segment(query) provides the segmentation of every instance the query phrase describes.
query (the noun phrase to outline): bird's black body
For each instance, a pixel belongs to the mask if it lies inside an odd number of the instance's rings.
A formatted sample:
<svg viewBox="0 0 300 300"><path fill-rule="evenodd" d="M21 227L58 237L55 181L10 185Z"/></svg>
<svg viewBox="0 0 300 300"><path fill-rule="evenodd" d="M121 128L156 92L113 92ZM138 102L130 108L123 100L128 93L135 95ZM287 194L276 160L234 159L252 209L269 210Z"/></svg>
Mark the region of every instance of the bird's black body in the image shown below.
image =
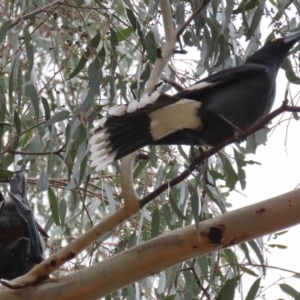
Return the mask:
<svg viewBox="0 0 300 300"><path fill-rule="evenodd" d="M202 129L199 131L190 130L188 134L186 130L176 132L165 138L161 139L154 143L165 144L178 144L179 139L181 144L189 144L192 140L195 144L204 145L215 145L234 135L235 128L230 123L242 130L246 129L262 116L269 112L272 106L275 94L275 85L271 79L267 70L262 67L250 64L244 64L239 67L225 70L217 73L218 77L214 78L214 75L205 79L206 83L209 78L213 82L217 82L219 77L224 78L222 82L212 86L193 91L186 90L175 95L176 97L194 100L201 99L202 104L198 112L198 116L202 121ZM267 84L257 87L257 80L262 80ZM251 97L249 99L249 90L252 90ZM255 110L249 110L249 107L255 107ZM265 98L273 100L267 102Z"/></svg>
<svg viewBox="0 0 300 300"><path fill-rule="evenodd" d="M140 101L132 101L128 107L115 107L110 110L110 115L100 121L100 128L96 129L94 135L90 141L92 166L96 166L97 171L107 164L128 154L146 145L183 144L208 145L213 146L234 135L237 129L244 130L269 113L274 102L276 86L276 79L279 67L291 48L300 38L300 33L280 39L275 39L269 42L248 58L243 65L221 71L211 75L192 86L172 96L157 92L142 97Z"/></svg>
<svg viewBox="0 0 300 300"><path fill-rule="evenodd" d="M11 280L28 272L34 265L43 261L43 245L38 230L38 225L34 219L27 200L27 192L26 179L22 172L14 177L10 184L10 191L7 199L6 200L0 192L0 278Z"/></svg>

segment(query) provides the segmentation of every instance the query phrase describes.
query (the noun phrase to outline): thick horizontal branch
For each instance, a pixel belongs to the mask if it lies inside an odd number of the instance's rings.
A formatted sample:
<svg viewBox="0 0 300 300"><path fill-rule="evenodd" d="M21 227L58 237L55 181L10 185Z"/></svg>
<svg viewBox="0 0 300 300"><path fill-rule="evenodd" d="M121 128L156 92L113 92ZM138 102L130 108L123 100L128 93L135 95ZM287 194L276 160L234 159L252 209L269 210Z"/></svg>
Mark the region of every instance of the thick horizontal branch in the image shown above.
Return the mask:
<svg viewBox="0 0 300 300"><path fill-rule="evenodd" d="M6 122L0 122L0 125L13 127L16 126L12 123Z"/></svg>
<svg viewBox="0 0 300 300"><path fill-rule="evenodd" d="M25 288L21 290L11 290L4 287L0 288L0 299L13 300L32 299L30 300L49 299L65 300L82 299L98 299L134 282L157 273L177 263L224 248L284 229L300 223L300 189L261 202L200 222L200 238L197 234L195 225L187 226L164 234L147 242L140 244L90 267L73 274L57 279L49 279L37 286Z"/></svg>

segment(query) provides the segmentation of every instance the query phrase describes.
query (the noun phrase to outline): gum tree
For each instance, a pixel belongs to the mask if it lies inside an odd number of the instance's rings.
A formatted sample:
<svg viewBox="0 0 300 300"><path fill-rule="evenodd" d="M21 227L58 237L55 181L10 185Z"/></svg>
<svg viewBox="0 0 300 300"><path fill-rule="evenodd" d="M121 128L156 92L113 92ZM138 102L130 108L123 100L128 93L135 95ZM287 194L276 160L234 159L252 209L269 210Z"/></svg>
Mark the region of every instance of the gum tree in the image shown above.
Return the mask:
<svg viewBox="0 0 300 300"><path fill-rule="evenodd" d="M196 159L191 162L188 147L172 146L148 147L98 172L89 167L89 147L90 131L107 112L111 105L125 104L147 92L157 89L170 94L189 86L207 74L242 63L248 55L254 52L268 39L299 31L300 5L296 0L277 4L273 1L144 1L52 1L4 1L0 5L1 78L0 83L0 175L3 188L21 164L27 164L30 202L36 218L49 234L45 261L26 275L9 282L2 281L0 295L6 299L25 299L29 294L31 299L94 299L106 296L113 299L231 299L241 290L245 299L255 299L263 296L265 290L259 287L261 278L267 271L265 247L257 238L299 223L299 191L295 190L261 203L228 213L231 192L236 189L244 189L246 184L245 166L254 162L247 160L247 153L255 153L256 148L266 141L269 130L266 125L275 117L286 111L290 119L298 119L297 95L289 90L292 85L299 83L298 70L299 44L282 65L289 83L283 104L254 126L241 133L238 139L230 139L212 148L196 148ZM281 290L295 298L300 294L289 285L281 283ZM249 291L242 290L245 279L253 283Z"/></svg>

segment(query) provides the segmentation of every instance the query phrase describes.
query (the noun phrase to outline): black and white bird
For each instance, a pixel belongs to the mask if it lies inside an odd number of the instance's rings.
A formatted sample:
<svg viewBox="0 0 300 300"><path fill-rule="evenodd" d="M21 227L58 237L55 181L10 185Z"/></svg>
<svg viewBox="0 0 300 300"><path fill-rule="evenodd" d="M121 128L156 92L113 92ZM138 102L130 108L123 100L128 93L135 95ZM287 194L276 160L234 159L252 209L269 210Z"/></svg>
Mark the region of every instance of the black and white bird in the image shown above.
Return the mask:
<svg viewBox="0 0 300 300"><path fill-rule="evenodd" d="M147 145L174 145L183 144L206 145L213 146L234 135L237 129L244 130L270 112L275 98L276 79L279 68L289 51L300 38L300 33L279 39L273 39L265 44L262 48L246 59L245 63L239 66L220 71L201 80L194 85L172 96L156 91L145 95L139 100L134 100L127 106L122 105L111 107L108 111L108 116L100 120L99 128L94 129L93 135L90 140L91 166L96 167L96 171L100 170L108 164L129 154Z"/></svg>

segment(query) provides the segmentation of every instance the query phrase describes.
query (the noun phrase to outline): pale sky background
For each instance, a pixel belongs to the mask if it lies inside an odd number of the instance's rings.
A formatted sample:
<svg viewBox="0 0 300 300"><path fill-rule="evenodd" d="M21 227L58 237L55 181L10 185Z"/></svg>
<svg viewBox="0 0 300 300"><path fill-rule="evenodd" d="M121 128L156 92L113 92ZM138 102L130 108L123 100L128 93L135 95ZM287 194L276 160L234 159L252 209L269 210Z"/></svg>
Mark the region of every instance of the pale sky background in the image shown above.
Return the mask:
<svg viewBox="0 0 300 300"><path fill-rule="evenodd" d="M237 193L232 193L228 199L233 205L233 209L235 209L268 199L277 195L283 194L296 188L300 181L300 121L292 120L287 128L288 121L276 127L276 129L269 137L266 146L259 146L255 155L247 155L247 158L261 163L261 165L249 165L246 167L247 183L246 189L242 191L247 197L244 197ZM269 265L291 270L300 273L300 243L299 238L300 234L300 224L289 229L287 233L269 241L270 244L279 244L286 245L288 249L268 248L271 252L267 256ZM300 293L300 279L290 278L293 274L277 270L275 271L268 269L266 279L261 281L261 285L266 288L282 277L290 279L277 283L286 283L292 286ZM281 104L284 97L287 80L282 69L277 76L277 88L276 99L272 110L278 108ZM266 299L290 299L287 294L283 293L277 284L269 288L266 292ZM251 285L255 281L255 277L249 277L249 286L246 284L242 290L245 297ZM294 95L300 91L300 85L290 85ZM272 121L272 125L277 124L280 116ZM264 236L264 241L267 242L268 236ZM284 120L288 117L290 113L286 113ZM285 146L286 135L287 141ZM300 97L298 96L295 101Z"/></svg>

